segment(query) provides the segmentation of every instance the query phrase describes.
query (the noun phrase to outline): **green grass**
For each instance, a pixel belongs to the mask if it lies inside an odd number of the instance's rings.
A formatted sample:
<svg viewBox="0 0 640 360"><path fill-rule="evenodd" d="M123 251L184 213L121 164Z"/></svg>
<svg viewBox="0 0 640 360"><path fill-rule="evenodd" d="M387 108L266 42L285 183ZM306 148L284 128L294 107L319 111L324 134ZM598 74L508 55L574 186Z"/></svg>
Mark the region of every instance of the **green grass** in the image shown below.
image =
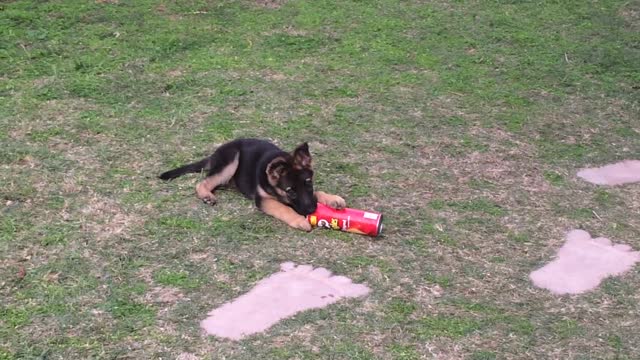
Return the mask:
<svg viewBox="0 0 640 360"><path fill-rule="evenodd" d="M559 298L532 288L527 276L533 268L551 259L567 230L578 227L640 249L636 186L598 188L574 177L579 168L636 157L640 152L637 87L640 82L639 7L634 1L358 1L290 0L268 8L255 1L16 1L0 3L0 282L0 359L174 358L187 353L200 358L266 359L575 358L637 358L640 350L631 315L637 310L639 272L608 280L589 295ZM350 207L377 210L385 213L385 235L377 239L331 231L297 232L253 209L253 203L232 191L219 191L216 207L205 206L194 197L197 173L166 183L155 178L162 171L208 155L219 143L238 137L269 137L287 149L309 140L314 158L316 188L343 195ZM264 333L237 343L201 336L198 324L209 310L245 292L285 261L312 264L365 283L373 290L367 298L341 302L326 309L299 314Z"/></svg>
<svg viewBox="0 0 640 360"><path fill-rule="evenodd" d="M158 284L162 285L182 287L198 287L197 280L192 278L188 272L178 271L165 270L159 272L155 274L154 279Z"/></svg>
<svg viewBox="0 0 640 360"><path fill-rule="evenodd" d="M469 358L469 359L474 360L492 360L497 358L495 353L490 351L478 351L473 353L472 353Z"/></svg>
<svg viewBox="0 0 640 360"><path fill-rule="evenodd" d="M427 339L434 337L459 338L470 334L475 331L479 330L483 325L475 319L463 317L442 315L437 316L429 316L420 320L417 325L416 333L420 338Z"/></svg>
<svg viewBox="0 0 640 360"><path fill-rule="evenodd" d="M565 184L565 181L562 175L556 172L552 171L545 171L543 174L545 179L550 183L555 186L560 186Z"/></svg>
<svg viewBox="0 0 640 360"><path fill-rule="evenodd" d="M412 360L419 359L419 354L413 346L397 344L393 344L388 348L391 355L394 360Z"/></svg>
<svg viewBox="0 0 640 360"><path fill-rule="evenodd" d="M387 307L387 315L392 322L401 322L406 321L409 317L416 309L416 305L408 301L398 298L396 298L391 300Z"/></svg>

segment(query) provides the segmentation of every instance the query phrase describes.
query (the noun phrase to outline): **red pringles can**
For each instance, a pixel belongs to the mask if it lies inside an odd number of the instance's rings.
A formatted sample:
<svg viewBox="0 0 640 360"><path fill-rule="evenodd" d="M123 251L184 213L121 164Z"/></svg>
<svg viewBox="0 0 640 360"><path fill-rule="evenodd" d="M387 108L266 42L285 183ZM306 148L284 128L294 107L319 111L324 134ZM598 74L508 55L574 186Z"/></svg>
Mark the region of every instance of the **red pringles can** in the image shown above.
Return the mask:
<svg viewBox="0 0 640 360"><path fill-rule="evenodd" d="M307 219L313 227L324 228L338 230L376 237L383 231L382 214L380 213L349 208L338 210L322 204L318 203L316 211L312 214L308 215Z"/></svg>

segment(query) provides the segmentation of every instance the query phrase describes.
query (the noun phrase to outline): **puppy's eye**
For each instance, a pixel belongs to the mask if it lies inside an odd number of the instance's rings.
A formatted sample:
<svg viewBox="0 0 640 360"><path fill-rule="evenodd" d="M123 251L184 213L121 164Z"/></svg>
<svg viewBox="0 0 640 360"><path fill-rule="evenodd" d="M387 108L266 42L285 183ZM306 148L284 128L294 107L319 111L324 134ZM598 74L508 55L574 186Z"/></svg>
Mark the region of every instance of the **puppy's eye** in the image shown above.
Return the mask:
<svg viewBox="0 0 640 360"><path fill-rule="evenodd" d="M284 190L291 199L295 199L297 195L295 191L290 187L288 187Z"/></svg>

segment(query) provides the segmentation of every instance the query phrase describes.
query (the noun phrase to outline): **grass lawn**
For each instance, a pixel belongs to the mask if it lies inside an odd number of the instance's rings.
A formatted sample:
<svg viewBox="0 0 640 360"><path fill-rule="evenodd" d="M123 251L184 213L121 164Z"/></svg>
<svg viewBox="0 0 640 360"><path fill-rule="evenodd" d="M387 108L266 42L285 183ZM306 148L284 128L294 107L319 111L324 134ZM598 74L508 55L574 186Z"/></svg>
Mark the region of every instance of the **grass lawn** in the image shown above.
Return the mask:
<svg viewBox="0 0 640 360"><path fill-rule="evenodd" d="M527 274L551 259L569 229L577 228L640 248L640 186L597 187L575 179L576 169L640 156L640 2L621 0L583 1L366 1L280 0L240 1L168 0L4 1L0 6L0 359L423 359L640 359L640 273L637 268L585 295L557 297L531 286ZM222 191L214 208L200 203L193 191L201 176L191 175L166 183L155 178L161 172L209 154L217 145L237 137L265 137L288 149L309 140L317 171L316 188L342 195L350 206L384 212L386 236L376 239L326 230L307 233L292 230L255 210L252 202L231 191ZM373 291L367 298L346 301L283 321L265 333L235 343L201 335L198 323L211 309L246 291L285 261L314 264L367 284Z"/></svg>

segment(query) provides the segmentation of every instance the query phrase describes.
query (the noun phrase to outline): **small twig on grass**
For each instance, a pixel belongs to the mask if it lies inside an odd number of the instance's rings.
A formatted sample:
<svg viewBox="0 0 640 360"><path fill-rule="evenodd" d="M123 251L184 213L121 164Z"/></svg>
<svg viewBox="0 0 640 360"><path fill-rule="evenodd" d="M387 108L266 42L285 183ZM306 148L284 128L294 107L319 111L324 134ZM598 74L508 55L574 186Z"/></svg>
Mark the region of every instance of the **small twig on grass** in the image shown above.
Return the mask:
<svg viewBox="0 0 640 360"><path fill-rule="evenodd" d="M566 53L564 53L565 61L568 63L570 63L570 60L568 58L568 54Z"/></svg>
<svg viewBox="0 0 640 360"><path fill-rule="evenodd" d="M20 46L25 52L30 58L31 56L31 55L27 48L25 47L23 43L20 43Z"/></svg>
<svg viewBox="0 0 640 360"><path fill-rule="evenodd" d="M592 212L598 219L602 221L602 219L593 209Z"/></svg>

